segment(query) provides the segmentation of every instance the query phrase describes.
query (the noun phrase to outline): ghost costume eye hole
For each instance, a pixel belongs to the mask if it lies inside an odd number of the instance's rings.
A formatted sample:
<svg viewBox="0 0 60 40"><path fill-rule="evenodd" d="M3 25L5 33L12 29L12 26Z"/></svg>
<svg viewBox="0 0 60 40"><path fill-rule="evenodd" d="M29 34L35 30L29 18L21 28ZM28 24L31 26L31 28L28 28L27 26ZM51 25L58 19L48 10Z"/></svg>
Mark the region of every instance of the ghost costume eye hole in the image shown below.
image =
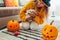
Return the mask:
<svg viewBox="0 0 60 40"><path fill-rule="evenodd" d="M49 31L52 32L52 29Z"/></svg>

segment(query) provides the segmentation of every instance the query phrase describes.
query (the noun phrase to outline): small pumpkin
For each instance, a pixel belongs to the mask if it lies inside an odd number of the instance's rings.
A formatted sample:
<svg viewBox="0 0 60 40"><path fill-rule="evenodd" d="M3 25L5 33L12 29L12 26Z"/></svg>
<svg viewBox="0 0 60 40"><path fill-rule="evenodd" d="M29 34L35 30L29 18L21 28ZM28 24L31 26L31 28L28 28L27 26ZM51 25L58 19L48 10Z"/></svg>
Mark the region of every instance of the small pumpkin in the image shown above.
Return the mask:
<svg viewBox="0 0 60 40"><path fill-rule="evenodd" d="M13 0L3 0L6 7L12 7L13 6L12 1Z"/></svg>
<svg viewBox="0 0 60 40"><path fill-rule="evenodd" d="M20 29L18 21L14 20L10 20L7 24L7 27L8 31L13 31L11 32L18 31Z"/></svg>
<svg viewBox="0 0 60 40"><path fill-rule="evenodd" d="M49 24L51 25L45 25L42 30L42 36L44 40L55 40L56 39L58 35L58 31L56 27L53 25L52 26L53 21Z"/></svg>

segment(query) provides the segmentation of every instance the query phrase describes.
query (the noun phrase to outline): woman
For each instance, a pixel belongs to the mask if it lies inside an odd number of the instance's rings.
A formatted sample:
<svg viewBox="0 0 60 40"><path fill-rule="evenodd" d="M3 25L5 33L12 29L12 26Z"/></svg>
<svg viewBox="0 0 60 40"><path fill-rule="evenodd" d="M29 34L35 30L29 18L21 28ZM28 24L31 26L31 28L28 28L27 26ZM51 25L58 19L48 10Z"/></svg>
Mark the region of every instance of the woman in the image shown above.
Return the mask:
<svg viewBox="0 0 60 40"><path fill-rule="evenodd" d="M21 28L25 29L29 29L30 28L32 30L38 30L38 27L39 25L44 23L45 18L47 18L48 10L49 5L50 6L49 2L51 1L49 0L31 0L24 6L23 7L20 11L20 12L19 16L20 15L21 22L22 20L22 24ZM29 10L31 9L36 11L32 13L34 14L30 14L30 17L26 17L26 11ZM28 21L31 20L33 21ZM30 12L31 12L31 11L30 10Z"/></svg>

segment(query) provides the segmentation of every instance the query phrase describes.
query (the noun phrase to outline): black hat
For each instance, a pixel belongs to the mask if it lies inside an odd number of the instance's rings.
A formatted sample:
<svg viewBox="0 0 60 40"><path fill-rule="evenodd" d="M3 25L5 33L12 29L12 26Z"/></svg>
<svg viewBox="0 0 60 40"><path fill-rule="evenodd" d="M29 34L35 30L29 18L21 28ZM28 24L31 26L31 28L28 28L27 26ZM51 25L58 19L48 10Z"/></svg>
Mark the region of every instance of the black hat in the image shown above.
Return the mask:
<svg viewBox="0 0 60 40"><path fill-rule="evenodd" d="M41 0L49 7L50 5L50 0Z"/></svg>

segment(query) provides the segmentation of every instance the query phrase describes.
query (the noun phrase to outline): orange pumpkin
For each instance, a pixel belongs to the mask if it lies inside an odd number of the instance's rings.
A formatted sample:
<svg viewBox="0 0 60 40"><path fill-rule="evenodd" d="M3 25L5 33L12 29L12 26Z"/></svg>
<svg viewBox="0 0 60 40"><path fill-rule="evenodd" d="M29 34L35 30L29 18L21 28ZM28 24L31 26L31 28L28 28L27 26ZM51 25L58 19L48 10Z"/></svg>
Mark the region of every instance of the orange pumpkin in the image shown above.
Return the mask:
<svg viewBox="0 0 60 40"><path fill-rule="evenodd" d="M7 27L8 31L13 31L11 32L18 31L20 29L18 21L14 20L12 20L7 23Z"/></svg>
<svg viewBox="0 0 60 40"><path fill-rule="evenodd" d="M55 40L56 39L58 35L58 31L56 27L52 25L53 20L50 25L45 25L42 30L42 36L44 40Z"/></svg>
<svg viewBox="0 0 60 40"><path fill-rule="evenodd" d="M6 7L12 7L13 6L12 1L13 0L3 0Z"/></svg>

